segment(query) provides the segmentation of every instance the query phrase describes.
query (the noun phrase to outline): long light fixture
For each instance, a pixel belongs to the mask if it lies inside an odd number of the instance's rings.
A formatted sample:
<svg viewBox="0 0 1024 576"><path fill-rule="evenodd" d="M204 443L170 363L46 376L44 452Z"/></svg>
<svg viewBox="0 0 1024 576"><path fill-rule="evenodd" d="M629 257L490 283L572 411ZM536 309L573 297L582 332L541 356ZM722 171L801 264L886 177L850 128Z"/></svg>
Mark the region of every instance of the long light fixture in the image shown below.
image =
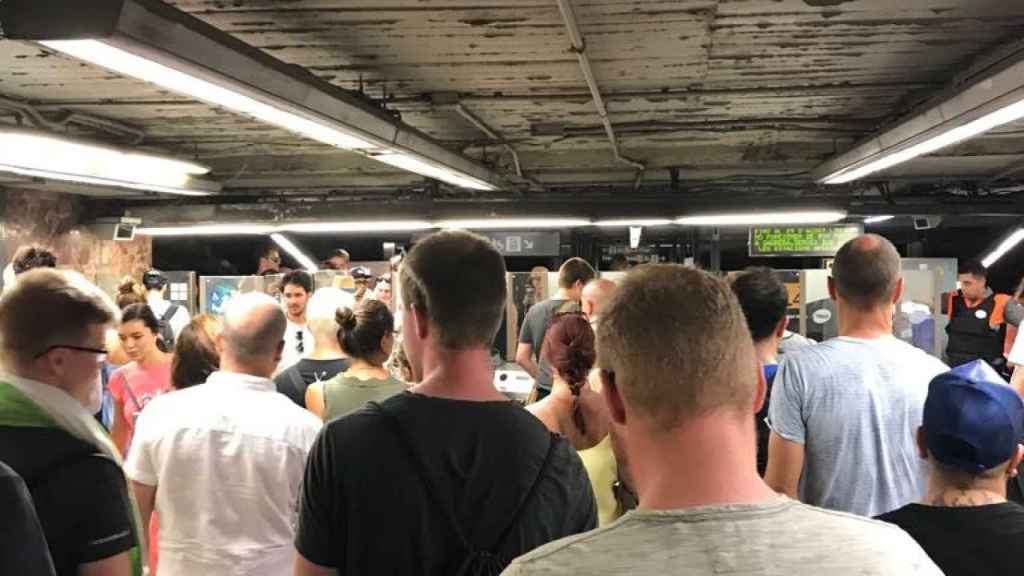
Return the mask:
<svg viewBox="0 0 1024 576"><path fill-rule="evenodd" d="M990 253L981 260L985 267L990 267L1024 240L1024 228L1018 228L1012 233Z"/></svg>
<svg viewBox="0 0 1024 576"><path fill-rule="evenodd" d="M276 228L271 225L248 223L241 224L220 224L160 227L140 227L135 230L137 234L155 237L204 236L241 236L256 235L265 236L274 232Z"/></svg>
<svg viewBox="0 0 1024 576"><path fill-rule="evenodd" d="M37 0L3 0L0 4L0 19L7 39L36 41L48 48L89 63L258 120L309 139L376 158L396 167L457 186L482 190L496 190L501 178L485 167L438 144L429 137L354 96L304 70L278 60L199 19L158 0L74 0L41 2Z"/></svg>
<svg viewBox="0 0 1024 576"><path fill-rule="evenodd" d="M72 139L41 132L12 127L0 127L0 172L9 172L26 176L96 185L190 196L203 196L219 191L220 185L197 178L209 172L209 168L193 162Z"/></svg>
<svg viewBox="0 0 1024 576"><path fill-rule="evenodd" d="M374 159L389 165L411 172L439 180L459 187L484 191L490 191L497 190L494 186L482 180L459 174L447 168L424 161L405 154L391 153L371 155Z"/></svg>
<svg viewBox="0 0 1024 576"><path fill-rule="evenodd" d="M521 229L525 230L536 229L549 229L568 228L589 226L593 223L589 219L569 218L494 218L492 219L462 219L444 220L436 223L437 227L448 229L489 230L512 229Z"/></svg>
<svg viewBox="0 0 1024 576"><path fill-rule="evenodd" d="M655 227L668 226L674 224L674 221L669 219L620 219L618 220L599 220L593 223L594 226L605 228L645 227Z"/></svg>
<svg viewBox="0 0 1024 576"><path fill-rule="evenodd" d="M817 182L828 185L848 183L977 136L998 127L1024 118L1024 58L971 85L951 97L929 107L906 120L873 136L847 152L819 166L812 174Z"/></svg>
<svg viewBox="0 0 1024 576"><path fill-rule="evenodd" d="M411 232L429 230L436 227L428 221L330 221L328 222L302 222L286 224L277 227L280 231L317 234L344 233L387 232Z"/></svg>
<svg viewBox="0 0 1024 576"><path fill-rule="evenodd" d="M869 225L881 223L893 220L896 217L892 215L880 215L878 216L869 217L864 220L864 223Z"/></svg>
<svg viewBox="0 0 1024 576"><path fill-rule="evenodd" d="M291 256L307 271L311 273L316 273L319 269L316 263L288 238L280 233L273 233L269 236L278 246Z"/></svg>
<svg viewBox="0 0 1024 576"><path fill-rule="evenodd" d="M846 217L846 213L841 211L824 210L822 211L794 211L751 213L742 213L686 216L678 219L676 223L687 226L718 226L722 227L737 226L780 225L823 224L838 222Z"/></svg>

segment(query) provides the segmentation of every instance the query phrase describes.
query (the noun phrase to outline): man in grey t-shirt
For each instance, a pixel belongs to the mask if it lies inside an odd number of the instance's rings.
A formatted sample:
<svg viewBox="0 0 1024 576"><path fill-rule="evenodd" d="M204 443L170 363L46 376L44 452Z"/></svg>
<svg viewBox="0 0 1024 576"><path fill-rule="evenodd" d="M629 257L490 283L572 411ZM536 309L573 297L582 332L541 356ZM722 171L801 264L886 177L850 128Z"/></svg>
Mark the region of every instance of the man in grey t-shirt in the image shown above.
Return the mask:
<svg viewBox="0 0 1024 576"><path fill-rule="evenodd" d="M639 509L603 529L551 543L514 561L505 576L570 574L605 575L683 574L692 576L785 574L797 576L942 575L919 546L903 531L875 521L811 507L775 494L757 475L754 416L765 399L766 388L743 313L725 281L706 272L675 265L653 265L629 273L609 302L597 330L598 355L601 365L602 391L613 424L621 430L639 500Z"/></svg>
<svg viewBox="0 0 1024 576"><path fill-rule="evenodd" d="M554 298L536 304L530 308L525 317L521 328L516 356L516 362L535 380L539 400L551 392L552 378L550 369L542 359L541 353L545 336L552 319L557 314L565 310L567 305L580 302L583 288L598 275L588 262L580 258L573 258L566 261L559 270L559 289Z"/></svg>
<svg viewBox="0 0 1024 576"><path fill-rule="evenodd" d="M839 337L796 352L783 360L773 388L768 418L771 432L766 480L774 489L809 504L867 516L882 514L924 497L928 471L917 455L914 437L920 422L930 380L947 369L943 363L893 336L893 310L902 297L901 259L892 243L876 235L864 235L845 244L836 256L828 288L837 308Z"/></svg>

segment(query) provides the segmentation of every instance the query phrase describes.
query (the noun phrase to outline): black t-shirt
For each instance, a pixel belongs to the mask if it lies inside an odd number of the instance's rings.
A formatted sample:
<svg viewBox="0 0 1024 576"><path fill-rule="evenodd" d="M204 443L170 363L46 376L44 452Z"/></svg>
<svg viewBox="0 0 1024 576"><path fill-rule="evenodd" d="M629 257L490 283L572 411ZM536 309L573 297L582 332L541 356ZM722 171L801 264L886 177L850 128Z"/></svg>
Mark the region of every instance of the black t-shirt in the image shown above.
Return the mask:
<svg viewBox="0 0 1024 576"><path fill-rule="evenodd" d="M0 458L22 477L28 487L49 546L57 576L77 576L78 565L100 561L130 550L137 544L131 521L132 510L122 469L113 461L99 453L94 447L58 428L0 427Z"/></svg>
<svg viewBox="0 0 1024 576"><path fill-rule="evenodd" d="M494 552L503 564L552 540L594 529L597 521L596 505L588 477L578 456L565 439L553 435L533 416L512 402L473 402L441 399L405 392L381 403L397 420L438 491L437 497L459 522L461 530L477 550ZM446 515L438 509L399 440L380 413L369 407L327 424L310 452L301 500L296 549L314 564L338 569L340 574L388 574L451 575L467 555ZM491 550L534 484L554 439L556 443L546 472L501 549Z"/></svg>
<svg viewBox="0 0 1024 576"><path fill-rule="evenodd" d="M897 525L913 537L947 576L1017 576L1021 574L1020 551L1024 544L1024 507L1012 502L973 507L953 508L912 504L878 517L878 519Z"/></svg>
<svg viewBox="0 0 1024 576"><path fill-rule="evenodd" d="M301 359L299 362L277 375L274 380L277 390L288 397L299 406L305 408L305 395L307 387L316 382L321 382L331 379L336 375L347 370L350 366L350 361L346 359L318 360L310 359Z"/></svg>
<svg viewBox="0 0 1024 576"><path fill-rule="evenodd" d="M47 544L37 517L31 497L21 477L0 461L0 574L16 574L26 576L54 576L54 571Z"/></svg>

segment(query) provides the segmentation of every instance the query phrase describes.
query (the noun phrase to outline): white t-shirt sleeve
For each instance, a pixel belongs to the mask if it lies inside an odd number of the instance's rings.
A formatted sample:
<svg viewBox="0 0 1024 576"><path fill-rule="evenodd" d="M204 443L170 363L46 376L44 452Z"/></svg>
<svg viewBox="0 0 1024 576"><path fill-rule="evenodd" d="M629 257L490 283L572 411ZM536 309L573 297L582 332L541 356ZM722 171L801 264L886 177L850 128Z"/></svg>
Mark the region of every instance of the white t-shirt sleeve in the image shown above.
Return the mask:
<svg viewBox="0 0 1024 576"><path fill-rule="evenodd" d="M148 405L146 410L139 414L124 468L126 476L133 481L149 486L157 486L158 482L157 466L154 460L154 445L157 422L152 405Z"/></svg>
<svg viewBox="0 0 1024 576"><path fill-rule="evenodd" d="M1007 358L1009 362L1015 365L1019 365L1024 366L1024 327L1018 333L1016 337L1010 353Z"/></svg>
<svg viewBox="0 0 1024 576"><path fill-rule="evenodd" d="M795 363L784 360L781 365L777 374L772 388L768 416L768 425L772 431L787 440L803 445L806 440L806 426L803 416L804 392L805 388L801 373Z"/></svg>
<svg viewBox="0 0 1024 576"><path fill-rule="evenodd" d="M182 331L189 323L191 319L187 309L183 306L177 305L177 309L175 313L169 321L169 324L176 339L179 338Z"/></svg>

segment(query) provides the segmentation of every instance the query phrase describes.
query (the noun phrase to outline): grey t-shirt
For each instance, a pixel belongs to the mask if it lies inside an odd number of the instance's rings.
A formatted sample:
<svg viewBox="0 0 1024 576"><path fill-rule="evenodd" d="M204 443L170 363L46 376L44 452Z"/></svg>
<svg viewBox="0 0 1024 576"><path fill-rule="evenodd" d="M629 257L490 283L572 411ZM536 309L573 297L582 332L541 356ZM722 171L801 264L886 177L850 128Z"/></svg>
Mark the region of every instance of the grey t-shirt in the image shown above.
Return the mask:
<svg viewBox="0 0 1024 576"><path fill-rule="evenodd" d="M525 344L530 344L539 369L537 380L538 387L549 390L552 386L552 375L550 369L541 357L542 347L547 330L551 323L552 319L569 301L556 299L552 299L538 303L531 307L525 316L520 333L519 342Z"/></svg>
<svg viewBox="0 0 1024 576"><path fill-rule="evenodd" d="M557 541L519 558L504 572L503 576L586 574L591 575L650 575L707 576L725 574L736 576L784 575L789 576L912 576L916 575L941 576L941 572L918 545L902 530L880 522L811 507L783 498L757 504L705 507L672 511L634 511L609 526L586 534Z"/></svg>
<svg viewBox="0 0 1024 576"><path fill-rule="evenodd" d="M916 451L915 434L920 425L930 380L949 369L939 360L908 344L890 336L874 340L839 337L785 356L773 386L768 419L771 430L786 440L805 446L804 472L800 481L800 500L809 504L866 516L875 516L894 510L923 497L926 489L927 467Z"/></svg>

